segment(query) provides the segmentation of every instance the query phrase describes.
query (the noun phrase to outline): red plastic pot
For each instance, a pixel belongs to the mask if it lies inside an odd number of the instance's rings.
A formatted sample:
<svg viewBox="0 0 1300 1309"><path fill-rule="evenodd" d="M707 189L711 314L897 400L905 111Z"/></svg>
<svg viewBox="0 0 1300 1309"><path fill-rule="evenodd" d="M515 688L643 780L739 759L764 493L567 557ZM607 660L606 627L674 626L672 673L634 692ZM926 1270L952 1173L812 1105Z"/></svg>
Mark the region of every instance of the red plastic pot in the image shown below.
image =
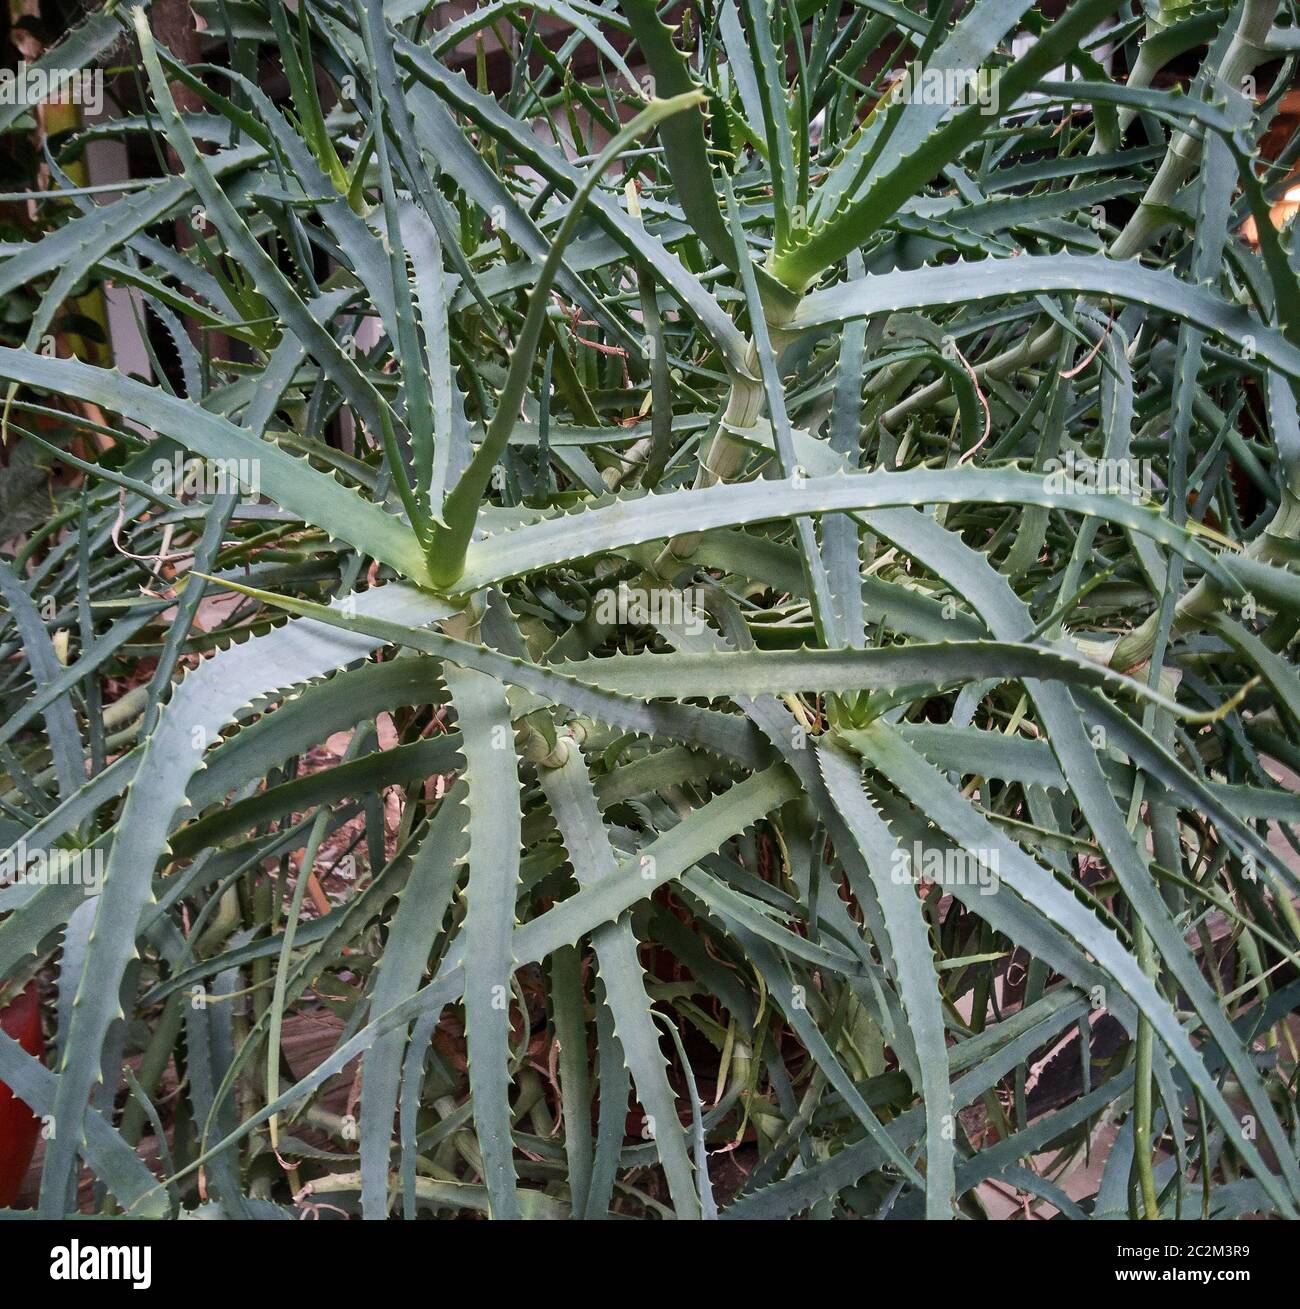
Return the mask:
<svg viewBox="0 0 1300 1309"><path fill-rule="evenodd" d="M24 1103L15 1097L8 1086L0 1081L0 1207L11 1207L18 1194L32 1158L41 1124ZM34 980L16 999L0 1012L0 1030L17 1041L28 1054L43 1059L44 1045L37 985Z"/></svg>

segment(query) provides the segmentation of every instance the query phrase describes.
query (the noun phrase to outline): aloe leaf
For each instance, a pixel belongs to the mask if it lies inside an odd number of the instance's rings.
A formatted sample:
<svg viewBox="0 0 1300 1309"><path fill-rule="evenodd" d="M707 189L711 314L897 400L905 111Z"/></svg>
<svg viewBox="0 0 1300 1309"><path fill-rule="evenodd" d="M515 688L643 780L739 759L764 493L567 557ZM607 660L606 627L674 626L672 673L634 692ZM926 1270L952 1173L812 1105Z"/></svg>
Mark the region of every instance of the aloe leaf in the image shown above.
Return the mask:
<svg viewBox="0 0 1300 1309"><path fill-rule="evenodd" d="M593 935L600 976L617 1043L647 1117L648 1128L665 1171L675 1211L680 1219L700 1216L694 1175L667 1070L637 954L638 944L626 913L613 923L597 928ZM564 764L543 771L541 780L580 886L593 885L619 872L614 853L603 833L604 826L579 748L570 739Z"/></svg>
<svg viewBox="0 0 1300 1309"><path fill-rule="evenodd" d="M857 763L832 747L818 747L817 758L829 792L847 826L861 846L881 906L902 999L917 1050L926 1118L926 1216L932 1219L952 1218L955 1193L954 1110L951 1098L943 1016L934 969L934 957L919 900L911 886L893 878L895 843L890 831L863 794Z"/></svg>
<svg viewBox="0 0 1300 1309"><path fill-rule="evenodd" d="M558 664L556 671L617 693L648 699L669 696L774 695L815 687L830 692L867 690L920 691L958 681L1006 677L1041 678L1123 690L1177 714L1191 713L1132 679L1122 678L1080 656L1068 652L1024 644L973 641L853 650L803 649L795 652L691 653L624 655Z"/></svg>
<svg viewBox="0 0 1300 1309"><path fill-rule="evenodd" d="M314 522L371 556L387 562L415 581L428 579L417 538L406 525L374 503L365 501L331 475L317 472L305 461L225 419L110 370L0 347L0 376L74 396L124 414L208 458L251 461L266 494L305 521Z"/></svg>
<svg viewBox="0 0 1300 1309"><path fill-rule="evenodd" d="M712 487L645 496L550 517L522 527L481 538L470 547L457 587L466 593L541 568L619 548L670 537L686 530L701 531L819 513L872 510L885 507L969 502L1012 503L1057 508L1121 524L1189 557L1210 572L1220 573L1220 566L1202 547L1153 511L1117 494L1078 493L1064 477L1060 489L1049 486L1049 478L1007 469L954 469L899 472L874 472L848 477L801 477L777 498L764 483Z"/></svg>
<svg viewBox="0 0 1300 1309"><path fill-rule="evenodd" d="M27 650L32 674L50 739L61 798L67 800L80 788L85 776L85 762L81 737L71 704L58 689L61 679L58 659L49 634L38 610L27 590L7 563L0 561L0 592L11 612Z"/></svg>
<svg viewBox="0 0 1300 1309"><path fill-rule="evenodd" d="M191 201L196 189L186 178L173 178L154 184L107 205L94 207L86 214L11 253L0 265L0 293L8 293L43 274L71 265L84 275L89 251L91 261L109 253L127 236L144 230ZM222 152L207 161L213 176L219 178L242 171L265 158L266 151L259 146L249 145Z"/></svg>
<svg viewBox="0 0 1300 1309"><path fill-rule="evenodd" d="M756 85L773 185L775 229L778 245L786 238L791 228L800 224L791 222L793 207L799 203L798 178L793 152L793 136L789 119L789 106L781 48L777 41L783 24L779 9L767 10L751 0L739 0L738 6L729 1L723 7L722 30L729 56L735 61L741 49L747 48ZM740 46L735 34L734 13L737 7L744 32L744 45Z"/></svg>
<svg viewBox="0 0 1300 1309"><path fill-rule="evenodd" d="M466 890L464 995L470 1083L479 1146L482 1150L491 1217L505 1219L519 1217L508 1092L510 1084L507 1062L510 1021L510 977L515 964L511 954L520 843L518 784L508 706L499 683L471 670L452 668L445 673L464 738L466 792L462 802L469 815L466 830L469 874Z"/></svg>
<svg viewBox="0 0 1300 1309"><path fill-rule="evenodd" d="M707 153L703 110L698 105L663 123L660 129L668 168L688 222L716 259L732 265L735 255L719 204ZM696 85L685 59L672 40L672 31L659 19L653 0L629 0L622 8L654 79L654 94L662 99L694 91Z"/></svg>
<svg viewBox="0 0 1300 1309"><path fill-rule="evenodd" d="M1102 296L1159 310L1239 346L1248 337L1261 357L1291 378L1300 377L1300 352L1277 329L1257 320L1241 307L1230 305L1211 290L1184 282L1166 270L1150 269L1132 260L1120 261L1103 256L1043 255L996 261L996 271L987 261L959 262L951 266L871 276L811 293L803 299L792 323L797 328L817 327L899 309L948 305L1013 294L1062 290Z"/></svg>

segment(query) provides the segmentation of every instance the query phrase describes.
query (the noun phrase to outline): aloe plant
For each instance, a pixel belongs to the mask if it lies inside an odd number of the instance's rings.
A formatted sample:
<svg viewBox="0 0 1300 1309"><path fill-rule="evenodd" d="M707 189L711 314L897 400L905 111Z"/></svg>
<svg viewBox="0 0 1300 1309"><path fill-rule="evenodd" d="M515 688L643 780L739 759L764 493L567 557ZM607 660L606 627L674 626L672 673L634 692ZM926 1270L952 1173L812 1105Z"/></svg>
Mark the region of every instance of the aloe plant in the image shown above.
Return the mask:
<svg viewBox="0 0 1300 1309"><path fill-rule="evenodd" d="M228 1215L730 1218L1038 1215L1183 1217L1300 1212L1292 1016L1299 1004L1296 838L1300 316L1293 231L1270 220L1300 136L1262 153L1300 49L1290 8L1269 0L1153 8L1080 0L1049 19L1024 0L906 6L820 0L487 4L440 25L421 0L248 0L205 6L211 61L187 67L152 32L148 9L98 14L47 57L136 62L143 105L58 144L59 223L0 252L0 286L31 296L24 346L0 349L8 450L41 449L68 470L48 523L11 539L0 565L4 683L0 1001L41 977L56 1055L48 1068L0 1035L0 1078L45 1121L40 1211ZM154 331L152 381L42 350L48 325L78 283L95 276L129 288ZM70 186L59 164L102 136L150 138L159 168L112 201ZM329 1020L333 1049L306 1071L284 1057L294 1023ZM257 79L275 53L287 95ZM510 55L494 83L488 46Z"/></svg>

